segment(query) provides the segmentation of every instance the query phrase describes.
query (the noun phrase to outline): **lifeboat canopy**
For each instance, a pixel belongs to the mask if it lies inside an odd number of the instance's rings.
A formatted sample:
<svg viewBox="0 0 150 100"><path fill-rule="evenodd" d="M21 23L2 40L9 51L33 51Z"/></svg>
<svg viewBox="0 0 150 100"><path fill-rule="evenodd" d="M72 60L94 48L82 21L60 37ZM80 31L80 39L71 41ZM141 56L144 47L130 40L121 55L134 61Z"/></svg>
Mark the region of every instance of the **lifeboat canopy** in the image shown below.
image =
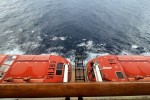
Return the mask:
<svg viewBox="0 0 150 100"><path fill-rule="evenodd" d="M0 55L0 83L23 83L27 82L32 83L37 83L56 82L69 82L71 79L71 73L72 67L69 61L68 61L64 58L60 56L50 55Z"/></svg>
<svg viewBox="0 0 150 100"><path fill-rule="evenodd" d="M103 56L97 57L89 61L86 66L87 66L87 74L88 80L92 82L111 81L150 81L150 57L146 56L129 56L123 55L125 56L110 55L106 55L108 56Z"/></svg>

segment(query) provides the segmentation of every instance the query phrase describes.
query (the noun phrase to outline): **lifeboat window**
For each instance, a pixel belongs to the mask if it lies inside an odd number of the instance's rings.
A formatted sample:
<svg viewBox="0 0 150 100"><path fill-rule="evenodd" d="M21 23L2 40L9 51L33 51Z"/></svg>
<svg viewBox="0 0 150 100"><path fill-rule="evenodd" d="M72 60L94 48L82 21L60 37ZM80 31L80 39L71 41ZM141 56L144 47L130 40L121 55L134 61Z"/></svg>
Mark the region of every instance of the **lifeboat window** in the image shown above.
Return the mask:
<svg viewBox="0 0 150 100"><path fill-rule="evenodd" d="M0 72L0 80L2 78L4 73L2 72Z"/></svg>
<svg viewBox="0 0 150 100"><path fill-rule="evenodd" d="M4 62L4 64L10 65L14 62L14 58L15 60L16 56L8 56Z"/></svg>
<svg viewBox="0 0 150 100"><path fill-rule="evenodd" d="M62 70L56 70L56 75L62 75Z"/></svg>
<svg viewBox="0 0 150 100"><path fill-rule="evenodd" d="M8 70L9 66L3 65L0 67L0 71L5 72Z"/></svg>
<svg viewBox="0 0 150 100"><path fill-rule="evenodd" d="M58 63L57 65L57 69L62 69L63 67L63 63Z"/></svg>
<svg viewBox="0 0 150 100"><path fill-rule="evenodd" d="M62 75L63 63L58 63L57 66L56 75Z"/></svg>
<svg viewBox="0 0 150 100"><path fill-rule="evenodd" d="M120 78L124 78L124 76L122 72L116 72L117 77Z"/></svg>

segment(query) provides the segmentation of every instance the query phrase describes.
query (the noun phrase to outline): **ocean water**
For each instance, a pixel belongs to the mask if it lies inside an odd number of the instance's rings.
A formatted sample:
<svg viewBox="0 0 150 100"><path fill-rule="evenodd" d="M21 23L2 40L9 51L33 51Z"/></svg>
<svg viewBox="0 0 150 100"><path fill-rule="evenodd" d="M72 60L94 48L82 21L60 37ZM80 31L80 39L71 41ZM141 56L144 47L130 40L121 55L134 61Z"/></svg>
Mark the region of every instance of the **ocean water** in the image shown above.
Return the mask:
<svg viewBox="0 0 150 100"><path fill-rule="evenodd" d="M91 59L97 55L114 54L120 54L122 55L127 54L150 55L150 7L150 0L0 0L0 53L3 54L54 54L61 55L69 59L73 59L75 52L78 48L84 48L87 56L87 60Z"/></svg>

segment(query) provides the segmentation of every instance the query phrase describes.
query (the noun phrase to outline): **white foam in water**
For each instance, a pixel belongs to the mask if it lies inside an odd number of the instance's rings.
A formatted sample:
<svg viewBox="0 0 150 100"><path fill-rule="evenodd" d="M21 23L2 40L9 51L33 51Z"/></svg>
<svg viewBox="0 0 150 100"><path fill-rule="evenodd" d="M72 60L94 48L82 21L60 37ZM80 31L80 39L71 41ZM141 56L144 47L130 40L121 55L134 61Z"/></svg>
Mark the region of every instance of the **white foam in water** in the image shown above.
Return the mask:
<svg viewBox="0 0 150 100"><path fill-rule="evenodd" d="M59 38L57 37L53 37L52 40L57 40Z"/></svg>
<svg viewBox="0 0 150 100"><path fill-rule="evenodd" d="M72 68L74 66L74 62L75 58L73 57L68 57L70 58L66 58L71 64L72 66L73 64Z"/></svg>
<svg viewBox="0 0 150 100"><path fill-rule="evenodd" d="M59 53L55 52L51 52L50 55L59 55Z"/></svg>
<svg viewBox="0 0 150 100"><path fill-rule="evenodd" d="M75 54L72 54L68 57L70 58L66 58L73 66L75 63Z"/></svg>
<svg viewBox="0 0 150 100"><path fill-rule="evenodd" d="M123 50L119 55L131 55L133 54L128 51Z"/></svg>
<svg viewBox="0 0 150 100"><path fill-rule="evenodd" d="M92 60L92 59L97 57L100 56L109 55L109 53L96 53L90 52L86 52L87 56L87 57L84 61L84 67L86 65L88 61ZM65 58L73 65L74 65L75 57L75 55L70 55L70 57L69 58Z"/></svg>
<svg viewBox="0 0 150 100"><path fill-rule="evenodd" d="M130 53L132 52L127 51L123 51L118 55L137 55L135 54ZM150 52L145 52L138 55L145 56L150 56Z"/></svg>
<svg viewBox="0 0 150 100"><path fill-rule="evenodd" d="M19 31L19 32L23 32L24 30L20 28Z"/></svg>
<svg viewBox="0 0 150 100"><path fill-rule="evenodd" d="M9 34L14 32L10 30L9 31L5 31L5 34Z"/></svg>
<svg viewBox="0 0 150 100"><path fill-rule="evenodd" d="M142 53L141 55L148 56L150 56L150 52L144 52L146 53Z"/></svg>
<svg viewBox="0 0 150 100"><path fill-rule="evenodd" d="M87 49L91 49L93 46L93 41L88 41L87 44L86 48L87 46Z"/></svg>
<svg viewBox="0 0 150 100"><path fill-rule="evenodd" d="M66 40L66 37L53 37L52 40L62 40L62 41Z"/></svg>
<svg viewBox="0 0 150 100"><path fill-rule="evenodd" d="M17 48L12 49L14 50L5 50L4 54L14 54L15 55L16 54L17 55L26 53L22 51L17 47Z"/></svg>
<svg viewBox="0 0 150 100"><path fill-rule="evenodd" d="M86 46L87 49L91 49L93 46L93 41L90 40L85 43L86 42L84 42L77 45L78 46Z"/></svg>
<svg viewBox="0 0 150 100"><path fill-rule="evenodd" d="M85 64L89 61L99 56L109 55L109 53L97 53L89 52L85 52L89 55L88 56L85 61Z"/></svg>
<svg viewBox="0 0 150 100"><path fill-rule="evenodd" d="M62 40L66 40L66 37L59 37L61 41Z"/></svg>
<svg viewBox="0 0 150 100"><path fill-rule="evenodd" d="M84 43L81 43L76 46L86 46L86 45L85 41Z"/></svg>
<svg viewBox="0 0 150 100"><path fill-rule="evenodd" d="M139 46L135 45L130 46L134 49L139 48L137 47Z"/></svg>

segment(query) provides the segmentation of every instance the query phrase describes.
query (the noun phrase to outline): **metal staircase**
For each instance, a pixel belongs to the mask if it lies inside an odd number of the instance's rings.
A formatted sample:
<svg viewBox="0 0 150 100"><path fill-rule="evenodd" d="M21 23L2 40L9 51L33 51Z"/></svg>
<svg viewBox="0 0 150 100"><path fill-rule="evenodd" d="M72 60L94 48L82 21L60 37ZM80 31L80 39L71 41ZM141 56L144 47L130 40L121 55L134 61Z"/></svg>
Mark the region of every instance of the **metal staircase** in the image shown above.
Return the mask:
<svg viewBox="0 0 150 100"><path fill-rule="evenodd" d="M85 81L85 72L84 74L85 68L83 62L84 58L83 54L83 50L82 52L80 51L81 52L77 51L76 53L75 62L75 82L80 81L86 82Z"/></svg>

